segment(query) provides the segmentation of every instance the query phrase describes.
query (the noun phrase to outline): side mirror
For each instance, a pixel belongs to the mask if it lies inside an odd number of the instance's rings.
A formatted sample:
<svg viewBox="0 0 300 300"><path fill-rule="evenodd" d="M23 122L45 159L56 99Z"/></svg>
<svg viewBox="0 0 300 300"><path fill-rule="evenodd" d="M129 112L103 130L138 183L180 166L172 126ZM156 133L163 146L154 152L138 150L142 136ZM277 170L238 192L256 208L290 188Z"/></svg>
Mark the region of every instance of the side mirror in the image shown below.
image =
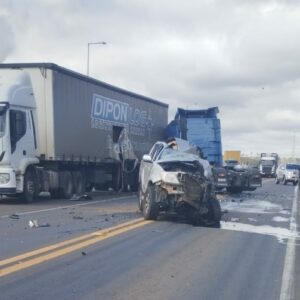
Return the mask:
<svg viewBox="0 0 300 300"><path fill-rule="evenodd" d="M142 160L145 162L152 163L152 159L150 155L149 154L145 154L144 156L143 154Z"/></svg>

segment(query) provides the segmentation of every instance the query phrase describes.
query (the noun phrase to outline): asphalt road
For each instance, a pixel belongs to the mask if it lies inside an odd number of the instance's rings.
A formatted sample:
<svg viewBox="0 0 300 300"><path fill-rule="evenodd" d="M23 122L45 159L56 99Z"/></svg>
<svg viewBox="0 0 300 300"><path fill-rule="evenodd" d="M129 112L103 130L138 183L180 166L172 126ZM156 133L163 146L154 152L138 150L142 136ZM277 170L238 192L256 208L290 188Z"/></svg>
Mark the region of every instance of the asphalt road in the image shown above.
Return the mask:
<svg viewBox="0 0 300 300"><path fill-rule="evenodd" d="M300 299L299 282L300 266L299 237L297 230L299 215L297 207L299 200L297 189L291 185L286 186L274 184L273 180L266 179L263 187L256 191L233 196L220 193L219 198L224 212L220 228L194 227L181 220L162 216L157 222L146 223L140 222L133 228L125 227L114 235L105 231L100 238L97 233L116 225L140 218L135 195L93 194L93 200L65 201L55 201L44 199L30 205L4 200L0 202L0 299L162 299L289 299ZM13 264L6 259L37 249L68 240L81 237L91 242L87 247L74 242L60 251L55 258L50 258L51 251L47 248L44 254L46 258L35 264L31 263L40 258L42 254L32 253L30 257L17 258ZM29 220L36 221L40 227L30 229ZM8 275L1 275L1 270L11 269ZM86 237L91 233L98 237ZM19 270L18 266L26 266Z"/></svg>

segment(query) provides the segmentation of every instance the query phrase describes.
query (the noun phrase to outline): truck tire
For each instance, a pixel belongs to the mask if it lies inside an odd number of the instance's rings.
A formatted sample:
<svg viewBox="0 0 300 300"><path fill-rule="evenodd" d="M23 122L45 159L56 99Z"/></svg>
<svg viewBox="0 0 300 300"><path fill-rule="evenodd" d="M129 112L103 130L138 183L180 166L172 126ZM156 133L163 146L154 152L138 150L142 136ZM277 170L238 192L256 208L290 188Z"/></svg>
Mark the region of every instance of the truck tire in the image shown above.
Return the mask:
<svg viewBox="0 0 300 300"><path fill-rule="evenodd" d="M70 199L73 195L73 182L71 172L67 171L65 172L63 172L63 179L62 183L61 194L62 198L66 199Z"/></svg>
<svg viewBox="0 0 300 300"><path fill-rule="evenodd" d="M143 216L145 220L156 220L156 217L157 219L159 213L159 209L158 205L155 201L155 195L156 195L154 186L150 184L149 184L146 191L145 195L143 199L142 206L142 210Z"/></svg>
<svg viewBox="0 0 300 300"><path fill-rule="evenodd" d="M293 184L295 187L298 183L298 181L294 181Z"/></svg>
<svg viewBox="0 0 300 300"><path fill-rule="evenodd" d="M30 168L26 170L24 177L24 182L23 193L19 194L21 195L19 196L21 200L27 203L32 203L37 195L37 188L38 190L36 174L32 168Z"/></svg>
<svg viewBox="0 0 300 300"><path fill-rule="evenodd" d="M84 177L82 173L83 172L74 172L73 174L74 192L76 195L80 195L79 196L84 194L86 187Z"/></svg>

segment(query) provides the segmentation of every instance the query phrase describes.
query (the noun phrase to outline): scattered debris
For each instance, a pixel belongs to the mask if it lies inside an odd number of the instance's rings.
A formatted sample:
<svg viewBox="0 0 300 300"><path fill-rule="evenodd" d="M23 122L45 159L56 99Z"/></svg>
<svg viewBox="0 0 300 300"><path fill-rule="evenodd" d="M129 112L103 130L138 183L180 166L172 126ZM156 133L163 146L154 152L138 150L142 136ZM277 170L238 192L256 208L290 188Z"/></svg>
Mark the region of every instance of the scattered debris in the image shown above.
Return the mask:
<svg viewBox="0 0 300 300"><path fill-rule="evenodd" d="M35 228L39 227L38 222L37 220L29 220L29 223L28 224L30 228Z"/></svg>
<svg viewBox="0 0 300 300"><path fill-rule="evenodd" d="M105 218L105 221L108 222L110 220L107 218Z"/></svg>
<svg viewBox="0 0 300 300"><path fill-rule="evenodd" d="M52 226L48 223L44 223L46 224L40 224L39 227L48 227Z"/></svg>
<svg viewBox="0 0 300 300"><path fill-rule="evenodd" d="M90 195L86 194L80 195L74 194L70 199L70 201L74 201L87 200L92 200L92 197Z"/></svg>
<svg viewBox="0 0 300 300"><path fill-rule="evenodd" d="M230 212L226 209L225 209L223 210L222 211L223 214L229 213Z"/></svg>
<svg viewBox="0 0 300 300"><path fill-rule="evenodd" d="M50 227L51 225L48 223L42 224L38 224L38 221L36 220L29 220L29 223L28 224L30 228L46 227Z"/></svg>
<svg viewBox="0 0 300 300"><path fill-rule="evenodd" d="M17 214L13 214L9 216L9 218L17 220L21 217Z"/></svg>
<svg viewBox="0 0 300 300"><path fill-rule="evenodd" d="M78 220L82 220L84 218L80 216L73 216L73 219Z"/></svg>
<svg viewBox="0 0 300 300"><path fill-rule="evenodd" d="M84 256L86 256L86 252L82 251L81 254Z"/></svg>

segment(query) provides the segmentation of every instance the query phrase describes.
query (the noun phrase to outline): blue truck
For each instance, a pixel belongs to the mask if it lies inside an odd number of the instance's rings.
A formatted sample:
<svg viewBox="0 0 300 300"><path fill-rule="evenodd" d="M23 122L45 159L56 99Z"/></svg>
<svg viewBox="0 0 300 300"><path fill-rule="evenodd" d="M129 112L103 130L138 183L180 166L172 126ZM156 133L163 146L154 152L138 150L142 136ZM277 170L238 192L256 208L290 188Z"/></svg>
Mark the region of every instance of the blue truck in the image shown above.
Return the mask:
<svg viewBox="0 0 300 300"><path fill-rule="evenodd" d="M219 111L218 107L212 107L207 109L187 110L180 108L178 108L174 119L166 126L165 135L166 140L175 137L190 141L198 147L203 158L207 159L213 167L216 188L219 190L226 188L229 193L238 193L246 190L251 192L261 185L261 177L258 169L240 165L234 166L229 166L223 165L221 133L221 127L220 120L217 115Z"/></svg>

